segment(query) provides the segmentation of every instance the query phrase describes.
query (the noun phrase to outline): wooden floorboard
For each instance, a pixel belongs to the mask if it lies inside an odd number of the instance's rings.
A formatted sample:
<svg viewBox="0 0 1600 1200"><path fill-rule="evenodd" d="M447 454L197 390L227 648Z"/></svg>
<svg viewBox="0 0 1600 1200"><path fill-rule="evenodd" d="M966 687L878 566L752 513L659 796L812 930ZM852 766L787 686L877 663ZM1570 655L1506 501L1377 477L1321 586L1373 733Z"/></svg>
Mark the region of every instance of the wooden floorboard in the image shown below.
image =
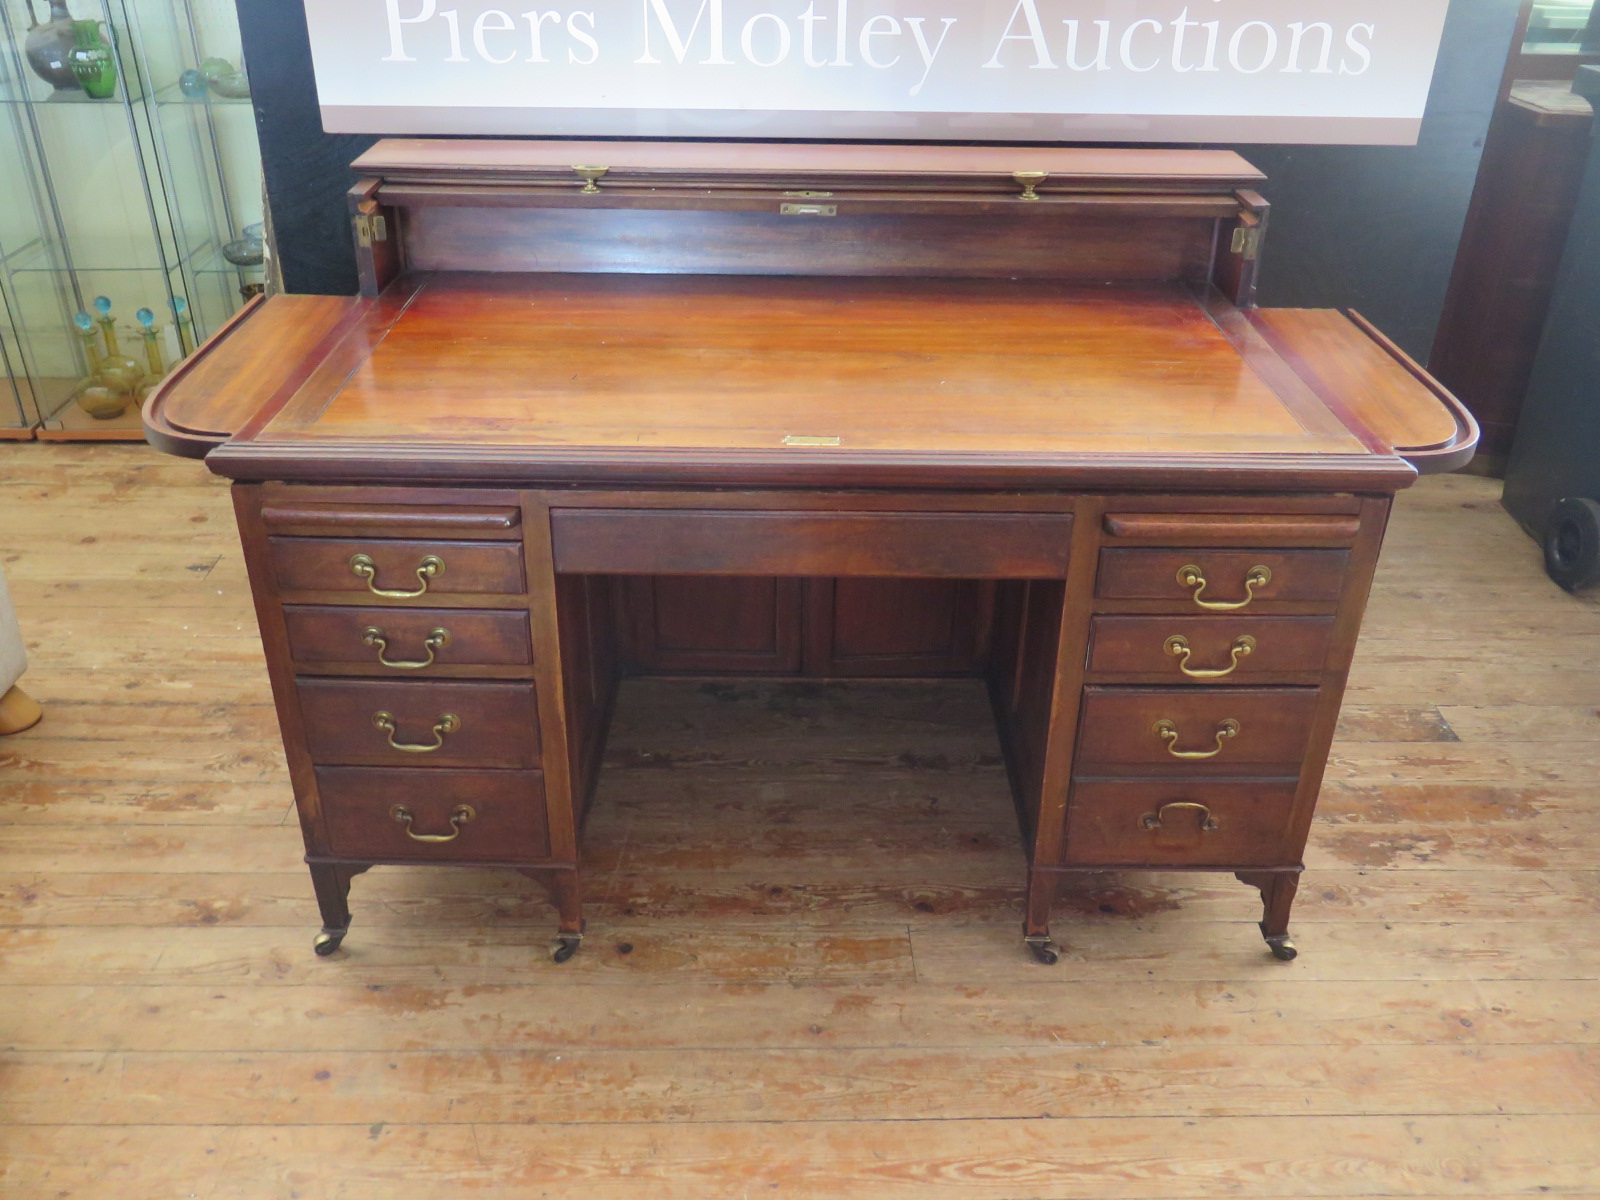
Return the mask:
<svg viewBox="0 0 1600 1200"><path fill-rule="evenodd" d="M1600 1196L1600 595L1568 597L1546 581L1536 548L1500 510L1493 480L1428 478L1400 499L1376 584L1294 912L1300 959L1281 965L1262 952L1253 893L1224 876L1086 874L1057 905L1062 964L1040 969L1017 946L1022 854L983 695L973 686L633 684L624 692L590 829L590 940L560 968L544 955L555 919L538 887L514 873L380 868L355 881L350 939L333 959L310 954L316 919L224 483L139 446L0 446L0 551L33 658L27 685L48 709L43 725L0 743L0 1197L129 1200L444 1200L477 1193L570 1200L945 1200Z"/></svg>

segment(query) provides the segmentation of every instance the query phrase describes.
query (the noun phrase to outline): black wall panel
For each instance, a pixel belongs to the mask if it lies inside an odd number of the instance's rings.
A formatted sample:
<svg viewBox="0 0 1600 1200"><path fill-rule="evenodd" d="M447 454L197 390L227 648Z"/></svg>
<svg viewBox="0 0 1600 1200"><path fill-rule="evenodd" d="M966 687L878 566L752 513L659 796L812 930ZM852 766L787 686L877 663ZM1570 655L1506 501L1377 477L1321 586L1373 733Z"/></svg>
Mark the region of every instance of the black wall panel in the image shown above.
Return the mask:
<svg viewBox="0 0 1600 1200"><path fill-rule="evenodd" d="M285 290L298 293L353 294L358 290L354 253L344 194L354 179L348 164L377 139L371 137L324 134L321 126L303 7L300 0L237 0L243 49L248 68L263 160L264 180Z"/></svg>
<svg viewBox="0 0 1600 1200"><path fill-rule="evenodd" d="M1453 0L1420 143L1415 147L1239 146L1239 151L1273 177L1264 192L1275 205L1262 270L1261 304L1358 308L1421 360L1428 353L1441 308L1520 0ZM322 133L300 0L237 0L260 132L267 188L286 289L300 292L353 293L357 284L342 194L353 180L347 164L375 139Z"/></svg>
<svg viewBox="0 0 1600 1200"><path fill-rule="evenodd" d="M1259 303L1264 305L1357 308L1420 361L1426 361L1442 309L1487 130L1520 7L1519 0L1452 0L1421 135L1416 147L1234 146L1271 178L1262 193L1274 204L1263 258Z"/></svg>

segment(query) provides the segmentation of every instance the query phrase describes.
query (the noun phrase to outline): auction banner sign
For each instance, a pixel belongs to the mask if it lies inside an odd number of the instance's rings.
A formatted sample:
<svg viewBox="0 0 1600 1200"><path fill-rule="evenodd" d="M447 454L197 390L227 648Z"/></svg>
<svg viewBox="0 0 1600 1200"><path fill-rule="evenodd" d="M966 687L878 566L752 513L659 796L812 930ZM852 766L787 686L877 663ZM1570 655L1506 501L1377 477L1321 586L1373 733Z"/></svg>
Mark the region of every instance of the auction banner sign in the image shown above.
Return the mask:
<svg viewBox="0 0 1600 1200"><path fill-rule="evenodd" d="M323 120L328 133L916 139L979 141L1261 142L1408 144L1416 141L1449 0L550 0L554 7L530 7L525 0L304 0Z"/></svg>

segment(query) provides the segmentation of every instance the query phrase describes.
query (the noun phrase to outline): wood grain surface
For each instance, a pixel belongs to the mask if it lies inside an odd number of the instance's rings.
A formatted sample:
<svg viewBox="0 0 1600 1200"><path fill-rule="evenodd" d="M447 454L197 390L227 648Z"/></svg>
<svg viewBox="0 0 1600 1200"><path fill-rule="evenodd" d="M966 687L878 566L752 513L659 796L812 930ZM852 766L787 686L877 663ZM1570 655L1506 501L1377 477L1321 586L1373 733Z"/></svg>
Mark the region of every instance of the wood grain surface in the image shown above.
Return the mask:
<svg viewBox="0 0 1600 1200"><path fill-rule="evenodd" d="M1086 288L1052 281L442 274L413 277L417 292L402 312L375 310L350 339L363 347L353 369L302 389L262 434L269 441L393 440L398 444L460 441L515 445L718 449L781 448L786 435L838 437L847 450L1006 452L1365 454L1361 442L1335 424L1303 424L1296 397L1280 396L1178 284ZM1396 402L1439 408L1432 397L1403 386Z"/></svg>
<svg viewBox="0 0 1600 1200"><path fill-rule="evenodd" d="M361 303L352 297L285 295L258 302L222 330L210 345L229 347L226 355L205 354L186 360L151 394L150 411L161 415L151 423L159 444L172 452L199 457L239 429L245 419L283 387L299 379L299 364L328 336L359 311Z"/></svg>
<svg viewBox="0 0 1600 1200"><path fill-rule="evenodd" d="M1600 601L1555 590L1486 479L1433 477L1400 497L1359 648L1294 916L1300 959L1276 964L1254 938L1255 893L1217 876L1094 874L1062 894L1054 926L1067 960L1055 971L1034 966L1015 944L1022 853L983 694L969 684L635 683L625 688L588 834L590 938L571 964L548 963L549 903L536 883L512 872L379 867L355 881L358 919L342 952L320 961L308 949L316 918L225 487L196 467L136 446L0 447L0 554L23 625L45 722L0 744L0 1191L20 1197L454 1200L466 1192L661 1200L768 1194L820 1200L1092 1198L1596 1196L1600 1137L1600 818L1593 803L1600 683Z"/></svg>

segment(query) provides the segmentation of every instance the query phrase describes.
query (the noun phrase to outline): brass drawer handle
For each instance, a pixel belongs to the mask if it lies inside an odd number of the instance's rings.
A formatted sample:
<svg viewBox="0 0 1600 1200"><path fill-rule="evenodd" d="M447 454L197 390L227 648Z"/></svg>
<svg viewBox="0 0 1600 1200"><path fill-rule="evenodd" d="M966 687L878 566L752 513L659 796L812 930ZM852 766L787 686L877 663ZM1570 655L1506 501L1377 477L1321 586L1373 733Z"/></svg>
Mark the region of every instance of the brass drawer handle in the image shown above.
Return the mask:
<svg viewBox="0 0 1600 1200"><path fill-rule="evenodd" d="M445 571L445 562L437 555L426 555L414 570L420 586L414 590L382 589L377 586L375 581L377 570L373 560L368 554L358 553L350 558L348 565L353 574L364 581L372 594L385 598L414 598L424 595L428 590L430 581Z"/></svg>
<svg viewBox="0 0 1600 1200"><path fill-rule="evenodd" d="M1191 564L1181 567L1176 575L1181 587L1193 589L1192 598L1197 606L1208 611L1236 611L1247 607L1254 598L1254 591L1269 584L1272 579L1272 571L1266 565L1254 565L1248 571L1244 580L1245 599L1238 601L1213 601L1202 599L1202 594L1209 583L1198 566Z"/></svg>
<svg viewBox="0 0 1600 1200"><path fill-rule="evenodd" d="M1215 679L1228 676L1238 669L1241 659L1253 653L1258 643L1251 635L1241 635L1234 640L1231 650L1231 661L1229 666L1217 669L1193 668L1188 665L1192 650L1186 637L1182 635L1171 635L1165 640L1164 649L1166 653L1179 659L1179 669L1186 676L1199 679Z"/></svg>
<svg viewBox="0 0 1600 1200"><path fill-rule="evenodd" d="M454 808L448 819L452 832L448 834L418 834L412 827L414 816L408 808L402 805L394 805L389 812L390 818L404 826L407 837L418 842L431 843L444 843L452 841L460 836L461 826L473 820L476 815L475 810L469 805L461 804Z"/></svg>
<svg viewBox="0 0 1600 1200"><path fill-rule="evenodd" d="M1179 734L1176 724L1168 719L1158 720L1151 729L1164 742L1167 752L1174 758L1185 760L1203 760L1215 757L1221 753L1225 741L1238 735L1242 726L1236 719L1228 718L1218 724L1215 732L1216 748L1205 751L1180 751L1176 747Z"/></svg>
<svg viewBox="0 0 1600 1200"><path fill-rule="evenodd" d="M442 748L447 734L455 733L461 726L460 718L453 714L442 714L431 728L435 741L430 745L401 743L395 741L395 717L387 711L378 711L372 718L374 726L387 735L388 745L395 750L408 753L432 753Z"/></svg>
<svg viewBox="0 0 1600 1200"><path fill-rule="evenodd" d="M385 657L387 642L382 628L370 626L363 629L362 640L366 646L376 648L378 661L386 667L404 670L421 670L434 664L436 651L448 646L453 637L446 628L434 628L424 640L423 645L428 654L425 660L390 660Z"/></svg>
<svg viewBox="0 0 1600 1200"><path fill-rule="evenodd" d="M1141 826L1147 830L1162 830L1170 813L1185 812L1194 812L1197 816L1197 827L1201 833L1213 832L1219 829L1219 825L1212 815L1208 806L1194 802L1180 801L1165 804L1155 812L1144 814L1140 819Z"/></svg>

